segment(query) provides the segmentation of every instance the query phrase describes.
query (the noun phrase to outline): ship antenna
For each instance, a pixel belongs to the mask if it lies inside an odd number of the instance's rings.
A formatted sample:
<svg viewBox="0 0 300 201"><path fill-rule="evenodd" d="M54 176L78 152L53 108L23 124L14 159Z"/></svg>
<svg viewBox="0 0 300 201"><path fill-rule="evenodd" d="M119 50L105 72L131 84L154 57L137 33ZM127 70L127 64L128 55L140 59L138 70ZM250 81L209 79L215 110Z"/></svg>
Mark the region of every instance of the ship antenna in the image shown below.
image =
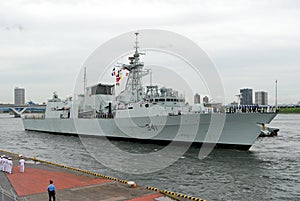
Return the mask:
<svg viewBox="0 0 300 201"><path fill-rule="evenodd" d="M134 46L135 50L135 54L139 54L138 51L138 47L139 49L138 44L138 37L139 33L137 32L134 34L136 35L135 48Z"/></svg>
<svg viewBox="0 0 300 201"><path fill-rule="evenodd" d="M275 108L277 112L278 106L278 90L277 89L278 87L277 83L277 79L275 82L276 87L275 85Z"/></svg>
<svg viewBox="0 0 300 201"><path fill-rule="evenodd" d="M135 47L135 52L133 56L134 56L135 65L136 64L138 64L139 60L140 53L138 51L139 46L138 45L138 37L139 33L137 32L134 34L136 35L136 39L134 49Z"/></svg>
<svg viewBox="0 0 300 201"><path fill-rule="evenodd" d="M86 68L86 65L84 68L84 79L83 83L84 81L83 85L84 89L83 94L85 94L86 87L87 83Z"/></svg>
<svg viewBox="0 0 300 201"><path fill-rule="evenodd" d="M142 69L144 65L143 62L140 62L140 55L143 55L143 53L139 53L138 49L139 49L138 43L139 45L138 37L139 33L137 32L134 33L136 37L134 47L135 51L133 55L127 58L130 60L129 65L123 64L122 66L130 72L127 80L125 90L130 91L133 93L132 100L137 101L139 101L141 96L142 96L143 87L142 86L142 78L143 74Z"/></svg>

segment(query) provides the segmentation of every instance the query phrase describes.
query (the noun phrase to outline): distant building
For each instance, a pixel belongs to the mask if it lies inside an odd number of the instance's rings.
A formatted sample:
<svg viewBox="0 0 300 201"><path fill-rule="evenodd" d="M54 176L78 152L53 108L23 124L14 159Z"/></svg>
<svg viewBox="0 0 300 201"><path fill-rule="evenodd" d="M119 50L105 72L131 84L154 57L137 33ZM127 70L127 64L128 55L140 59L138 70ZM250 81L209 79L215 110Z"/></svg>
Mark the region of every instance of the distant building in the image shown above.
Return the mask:
<svg viewBox="0 0 300 201"><path fill-rule="evenodd" d="M197 92L194 96L194 104L199 104L200 102L200 96Z"/></svg>
<svg viewBox="0 0 300 201"><path fill-rule="evenodd" d="M257 91L259 92L255 92L255 103L259 105L268 105L268 93L264 91Z"/></svg>
<svg viewBox="0 0 300 201"><path fill-rule="evenodd" d="M209 103L209 98L206 96L204 96L203 99L203 103L205 104Z"/></svg>
<svg viewBox="0 0 300 201"><path fill-rule="evenodd" d="M23 88L16 87L14 90L14 104L17 105L24 105L25 103L25 89Z"/></svg>
<svg viewBox="0 0 300 201"><path fill-rule="evenodd" d="M252 89L246 88L242 89L240 89L241 99L241 100L240 104L243 105L253 105L253 93Z"/></svg>

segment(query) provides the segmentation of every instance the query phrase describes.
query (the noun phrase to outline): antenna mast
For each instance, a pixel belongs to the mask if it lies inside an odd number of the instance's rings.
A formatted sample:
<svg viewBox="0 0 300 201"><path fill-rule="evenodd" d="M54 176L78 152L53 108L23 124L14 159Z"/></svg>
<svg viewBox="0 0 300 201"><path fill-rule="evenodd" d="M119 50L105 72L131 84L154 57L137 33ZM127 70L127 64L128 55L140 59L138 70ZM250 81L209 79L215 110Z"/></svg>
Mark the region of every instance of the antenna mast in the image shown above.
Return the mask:
<svg viewBox="0 0 300 201"><path fill-rule="evenodd" d="M132 94L131 101L132 101L136 102L141 100L142 98L143 91L142 82L142 76L143 71L142 70L144 66L143 62L140 62L140 55L142 55L143 54L139 52L138 39L138 37L139 33L138 32L134 33L136 37L135 42L134 41L135 45L134 47L135 51L134 54L128 58L130 62L128 63L130 64L124 64L121 66L129 71L129 74L126 85L125 90L130 91L131 91L133 95Z"/></svg>
<svg viewBox="0 0 300 201"><path fill-rule="evenodd" d="M83 85L84 91L83 89L83 94L85 94L85 92L87 84L87 80L86 71L86 67L84 67L84 76Z"/></svg>
<svg viewBox="0 0 300 201"><path fill-rule="evenodd" d="M277 83L277 79L275 82L276 87L275 85L275 108L277 112L278 106L278 90L277 89L278 87Z"/></svg>
<svg viewBox="0 0 300 201"><path fill-rule="evenodd" d="M138 47L139 49L138 44L138 37L139 33L137 32L134 34L136 35L135 48L135 54L139 54L138 51Z"/></svg>

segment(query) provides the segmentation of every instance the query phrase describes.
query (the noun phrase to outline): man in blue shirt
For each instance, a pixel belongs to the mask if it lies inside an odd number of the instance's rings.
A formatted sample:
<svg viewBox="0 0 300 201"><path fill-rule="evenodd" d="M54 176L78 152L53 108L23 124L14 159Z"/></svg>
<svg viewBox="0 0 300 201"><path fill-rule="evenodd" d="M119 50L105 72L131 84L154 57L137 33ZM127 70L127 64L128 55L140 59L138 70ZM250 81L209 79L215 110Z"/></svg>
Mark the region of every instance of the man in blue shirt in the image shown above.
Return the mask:
<svg viewBox="0 0 300 201"><path fill-rule="evenodd" d="M51 197L53 200L54 201L55 201L55 191L56 189L54 185L53 186L53 181L52 180L48 181L50 182L50 185L48 185L47 189L49 197L49 201L51 201Z"/></svg>

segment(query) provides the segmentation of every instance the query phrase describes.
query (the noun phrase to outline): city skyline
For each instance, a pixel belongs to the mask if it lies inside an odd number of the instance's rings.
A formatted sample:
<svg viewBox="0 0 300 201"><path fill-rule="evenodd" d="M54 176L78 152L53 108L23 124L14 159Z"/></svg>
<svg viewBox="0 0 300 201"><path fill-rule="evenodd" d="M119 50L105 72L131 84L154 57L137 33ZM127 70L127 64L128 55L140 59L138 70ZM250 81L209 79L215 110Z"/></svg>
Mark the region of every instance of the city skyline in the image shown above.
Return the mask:
<svg viewBox="0 0 300 201"><path fill-rule="evenodd" d="M97 47L108 40L125 32L142 29L162 29L172 31L187 37L199 45L209 56L215 64L223 83L226 97L226 104L235 101L240 88L251 88L255 91L268 91L268 104L275 104L275 80L278 80L278 103L297 103L300 99L300 94L297 86L300 86L300 81L297 77L300 73L298 53L300 48L299 36L300 28L294 25L300 23L300 2L290 0L264 1L194 1L174 2L170 0L142 2L134 1L116 1L112 2L102 1L54 1L50 0L40 1L20 1L14 0L0 2L1 19L0 24L0 72L0 103L13 102L13 89L19 86L26 89L26 103L30 100L40 103L47 101L55 90L63 98L72 94L76 79L85 60ZM207 94L197 90L202 98ZM191 103L193 97L189 97Z"/></svg>

